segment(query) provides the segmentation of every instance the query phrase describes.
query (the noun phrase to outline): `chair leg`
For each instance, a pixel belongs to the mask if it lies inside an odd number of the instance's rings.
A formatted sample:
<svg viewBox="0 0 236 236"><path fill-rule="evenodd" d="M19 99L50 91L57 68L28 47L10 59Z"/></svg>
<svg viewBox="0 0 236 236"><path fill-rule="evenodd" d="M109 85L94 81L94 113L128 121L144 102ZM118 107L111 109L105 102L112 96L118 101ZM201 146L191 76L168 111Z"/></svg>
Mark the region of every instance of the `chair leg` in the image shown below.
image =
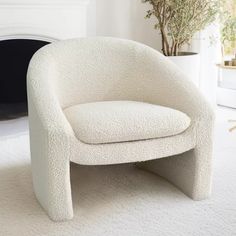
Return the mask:
<svg viewBox="0 0 236 236"><path fill-rule="evenodd" d="M69 220L73 218L73 212L71 192L70 173L70 164L69 160L61 159L57 158L52 162L53 158L45 158L41 157L32 158L32 166L33 182L35 194L37 198L41 205L48 214L51 219L55 221L62 221Z"/></svg>
<svg viewBox="0 0 236 236"><path fill-rule="evenodd" d="M195 200L201 200L205 199L209 197L211 192L211 176L212 171L211 158L212 155L210 146L208 151L206 148L207 147L201 148L196 147L196 148L185 153L179 155L155 160L151 161L143 162L136 164L141 168L150 171L157 174L166 179L172 183L184 192L188 196Z"/></svg>

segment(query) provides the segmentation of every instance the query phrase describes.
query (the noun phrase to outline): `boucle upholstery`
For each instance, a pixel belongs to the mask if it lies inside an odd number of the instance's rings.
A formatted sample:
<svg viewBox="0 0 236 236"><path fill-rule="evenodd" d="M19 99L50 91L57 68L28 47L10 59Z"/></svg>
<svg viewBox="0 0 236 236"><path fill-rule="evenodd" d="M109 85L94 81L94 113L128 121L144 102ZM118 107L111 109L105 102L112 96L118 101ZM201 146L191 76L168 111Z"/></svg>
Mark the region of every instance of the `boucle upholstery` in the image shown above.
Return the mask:
<svg viewBox="0 0 236 236"><path fill-rule="evenodd" d="M81 141L86 143L95 144L109 143L142 140L146 139L159 138L180 134L189 127L191 121L188 116L181 112L173 109L152 104L132 101L107 101L105 102L100 102L81 104L70 107L64 110L66 116L74 131L77 138Z"/></svg>
<svg viewBox="0 0 236 236"><path fill-rule="evenodd" d="M36 197L53 220L65 220L73 218L70 178L70 162L86 165L98 165L133 162L139 163L138 166L158 174L166 178L195 200L203 199L209 196L211 187L212 137L214 114L202 95L193 84L172 62L155 50L149 47L133 41L110 38L94 38L76 39L53 43L42 48L33 57L28 68L27 82L30 130L30 137L33 183ZM63 111L66 108L80 104L104 101L122 101L120 100L143 102L171 108L185 113L191 120L191 125L182 133L166 137L138 141L103 144L86 144L78 139Z"/></svg>

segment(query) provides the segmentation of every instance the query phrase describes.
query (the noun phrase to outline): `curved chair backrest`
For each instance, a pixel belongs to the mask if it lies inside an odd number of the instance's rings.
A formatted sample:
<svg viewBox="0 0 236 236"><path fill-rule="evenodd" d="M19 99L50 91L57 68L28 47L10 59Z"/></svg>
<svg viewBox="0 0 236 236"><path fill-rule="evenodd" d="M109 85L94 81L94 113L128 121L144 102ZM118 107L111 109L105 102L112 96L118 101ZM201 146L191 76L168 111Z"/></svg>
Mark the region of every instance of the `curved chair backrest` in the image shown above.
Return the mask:
<svg viewBox="0 0 236 236"><path fill-rule="evenodd" d="M44 47L35 54L30 64L30 67L42 65L46 70L39 83L44 83L54 90L58 98L62 108L81 103L109 100L142 100L144 95L143 88L148 81L150 75L149 68L158 65L152 63L152 57L155 57L155 62L168 60L164 56L149 47L132 41L112 38L100 37L98 38L87 38L68 40L51 44Z"/></svg>

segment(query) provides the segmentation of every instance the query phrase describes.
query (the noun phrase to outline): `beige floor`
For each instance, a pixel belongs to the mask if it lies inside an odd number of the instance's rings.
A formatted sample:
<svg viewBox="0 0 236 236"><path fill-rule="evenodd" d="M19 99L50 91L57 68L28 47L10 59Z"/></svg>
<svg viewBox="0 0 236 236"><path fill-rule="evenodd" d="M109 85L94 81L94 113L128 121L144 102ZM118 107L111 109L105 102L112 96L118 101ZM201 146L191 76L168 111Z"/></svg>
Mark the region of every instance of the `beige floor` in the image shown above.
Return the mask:
<svg viewBox="0 0 236 236"><path fill-rule="evenodd" d="M75 216L72 221L64 223L54 223L49 220L37 202L33 193L30 169L30 161L28 137L28 126L26 118L13 121L0 122L0 236L19 236L39 235L58 236L81 236L118 235L125 236L148 235L189 236L193 235L200 236L229 236L236 235L236 133L228 133L230 125L227 120L236 118L236 111L220 108L217 113L216 142L214 152L214 168L213 191L211 199L199 202L194 202L173 186L158 176L135 169L130 165L124 165L100 167L85 167L72 165L72 185Z"/></svg>

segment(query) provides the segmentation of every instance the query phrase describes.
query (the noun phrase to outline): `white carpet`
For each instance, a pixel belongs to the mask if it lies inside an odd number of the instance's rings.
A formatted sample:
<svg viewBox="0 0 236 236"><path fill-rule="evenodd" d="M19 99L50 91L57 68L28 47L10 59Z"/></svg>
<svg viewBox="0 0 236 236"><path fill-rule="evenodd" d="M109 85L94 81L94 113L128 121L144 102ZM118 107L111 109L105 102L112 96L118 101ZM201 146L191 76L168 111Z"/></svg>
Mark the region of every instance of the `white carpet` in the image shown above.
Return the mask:
<svg viewBox="0 0 236 236"><path fill-rule="evenodd" d="M43 235L52 236L102 236L106 235L137 236L142 235L195 236L229 236L236 235L236 131L233 135L228 132L229 125L226 119L236 119L236 112L222 108L218 113L216 136L216 143L214 159L214 172L213 191L211 199L199 202L194 202L166 181L157 176L134 168L130 165L124 165L100 167L92 167L72 166L72 182L74 209L75 216L72 221L64 223L54 223L50 221L35 199L32 188L27 125L27 118L12 121L0 122L0 236L19 236L39 236Z"/></svg>

